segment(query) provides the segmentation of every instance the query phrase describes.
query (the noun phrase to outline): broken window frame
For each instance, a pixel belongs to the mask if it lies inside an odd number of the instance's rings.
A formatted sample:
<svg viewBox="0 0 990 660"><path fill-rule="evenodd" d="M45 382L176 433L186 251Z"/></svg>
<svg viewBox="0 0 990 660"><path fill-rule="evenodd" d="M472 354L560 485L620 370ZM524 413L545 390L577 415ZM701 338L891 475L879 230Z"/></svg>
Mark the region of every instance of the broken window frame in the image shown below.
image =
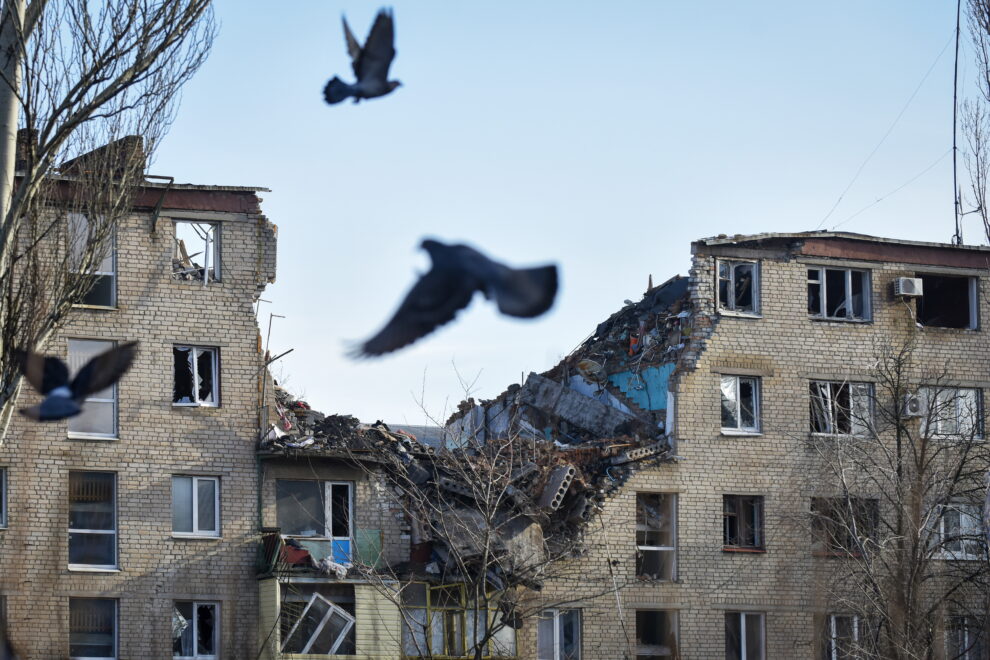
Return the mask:
<svg viewBox="0 0 990 660"><path fill-rule="evenodd" d="M873 384L864 382L811 380L809 386L810 431L812 435L861 437L870 435L873 427ZM849 400L848 406L844 405L841 400L843 396Z"/></svg>
<svg viewBox="0 0 990 660"><path fill-rule="evenodd" d="M337 650L346 639L348 634L355 624L357 618L318 592L314 592L297 620L283 640L280 649L283 654L293 655L297 653L284 650L289 644L296 630L305 618L307 613L318 599L328 606L328 610L324 615L299 654L307 654L318 639L320 634L334 615L344 618L345 626L332 643L330 651L325 655L334 655Z"/></svg>
<svg viewBox="0 0 990 660"><path fill-rule="evenodd" d="M722 375L720 391L721 403L721 431L724 433L752 435L761 433L760 415L761 385L760 377L732 375ZM750 408L752 419L752 425L745 424L743 419L744 403L740 394L743 381L749 383L751 395ZM727 404L732 405L735 425L726 425ZM727 395L727 390L731 390L732 398Z"/></svg>
<svg viewBox="0 0 990 660"><path fill-rule="evenodd" d="M220 407L219 366L219 347L193 345L189 344L175 344L173 348L173 397L172 406L179 407ZM190 391L193 401L175 401L177 392L176 387L178 375L175 371L175 351L189 349L192 358L190 362L191 366L190 379L191 377ZM211 352L211 367L213 374L210 397L213 401L201 401L198 384L199 380L199 357L206 352Z"/></svg>
<svg viewBox="0 0 990 660"><path fill-rule="evenodd" d="M926 295L936 298L934 283L922 286L923 294L915 299L914 312L915 319L921 328L933 328L979 330L979 278L973 276L926 272L917 272L915 277L923 281L933 278L941 278L963 280L967 280L967 305L968 323L964 325L938 325L927 321L927 315L924 310Z"/></svg>
<svg viewBox="0 0 990 660"><path fill-rule="evenodd" d="M921 420L922 426L922 434L927 437L971 439L983 439L983 391L979 388L926 387L920 389L919 394L922 398L924 414Z"/></svg>
<svg viewBox="0 0 990 660"><path fill-rule="evenodd" d="M174 219L173 224L173 239L174 245L172 275L173 280L185 281L185 274L200 273L194 282L201 282L204 287L211 282L222 282L222 267L221 222L217 221L189 219ZM192 229L202 241L202 250L190 254L183 240L179 238L179 225L190 225ZM201 257L203 262L201 266L192 260L196 257ZM183 266L183 260L188 260L191 266ZM210 228L205 231L200 229L201 224Z"/></svg>
<svg viewBox="0 0 990 660"><path fill-rule="evenodd" d="M735 611L725 612L725 654L726 660L765 660L766 654L765 612ZM748 620L757 619L759 636L755 652L751 653L750 644L751 640L747 638L747 632L754 632L748 629ZM733 627L734 622L738 627L738 653L734 653L734 649L730 647L730 637L735 631Z"/></svg>
<svg viewBox="0 0 990 660"><path fill-rule="evenodd" d="M812 555L824 557L862 557L862 547L875 538L880 525L879 508L879 500L875 498L855 497L851 498L837 497L812 497L811 504ZM851 514L852 520L848 520Z"/></svg>
<svg viewBox="0 0 990 660"><path fill-rule="evenodd" d="M542 611L538 617L537 632L537 660L581 660L582 636L582 614L580 609L565 609L553 608ZM570 650L564 648L564 628L569 623L575 631ZM544 652L544 645L549 645L553 651L549 655ZM548 628L552 630L549 641L546 639L548 635Z"/></svg>
<svg viewBox="0 0 990 660"><path fill-rule="evenodd" d="M417 602L410 602L408 594L403 593L402 616L402 636L403 658L473 658L475 646L499 620L500 612L496 609L474 606L468 600L464 583L439 584L412 582L405 585L404 589L418 589L423 595ZM503 624L486 642L482 658L493 658L516 657L516 642L515 629ZM437 595L445 592L454 594L454 598L444 598L442 605ZM478 621L483 621L485 628L479 632L475 630ZM418 626L420 630L413 630L411 624ZM497 598L491 597L488 602L494 602Z"/></svg>
<svg viewBox="0 0 990 660"><path fill-rule="evenodd" d="M70 271L80 277L101 278L109 278L110 283L108 288L110 296L109 302L96 302L87 299L95 292L99 290L98 283L94 283L85 296L74 307L110 309L115 309L117 305L117 269L116 226L111 228L106 239L108 243L107 253L101 260L96 270L82 271L79 263L86 251L89 241L89 219L84 213L76 212L70 212L66 214L68 260ZM84 229L85 235L79 233Z"/></svg>
<svg viewBox="0 0 990 660"><path fill-rule="evenodd" d="M977 617L970 615L948 615L944 626L945 636L946 658L950 660L983 660L987 655L987 651L990 646L986 628L981 626Z"/></svg>
<svg viewBox="0 0 990 660"><path fill-rule="evenodd" d="M119 383L116 382L100 392L96 392L86 397L83 402L83 413L67 419L67 438L74 439L114 440L119 438L118 417ZM117 346L117 341L86 338L71 338L67 338L67 365L72 379L80 371L91 358ZM110 404L111 414L111 428L105 432L99 432L79 430L80 425L93 419L92 414L99 409L104 409L105 404ZM92 348L88 350L79 350L89 344ZM74 345L78 349L73 351Z"/></svg>
<svg viewBox="0 0 990 660"><path fill-rule="evenodd" d="M172 513L173 517L172 534L175 537L206 538L219 538L221 534L220 499L220 481L219 477L210 476L172 475ZM176 484L176 480L190 480L191 498L190 502L192 527L190 531L176 531ZM213 482L213 505L214 529L200 528L199 523L200 512L199 489L200 482Z"/></svg>
<svg viewBox="0 0 990 660"><path fill-rule="evenodd" d="M987 557L987 548L982 523L982 505L975 502L955 501L937 507L938 523L937 546L934 558L939 559L957 561L984 561Z"/></svg>
<svg viewBox="0 0 990 660"><path fill-rule="evenodd" d="M278 515L278 506L279 500L278 493L279 483L292 482L316 483L321 484L320 495L323 506L323 535L309 535L281 533L281 537L307 540L327 540L330 545L330 552L327 556L337 563L351 563L355 554L354 527L354 483L349 481L292 479L276 479L276 519L280 519ZM347 516L347 536L333 535L334 511L333 487L346 486L348 495Z"/></svg>
<svg viewBox="0 0 990 660"><path fill-rule="evenodd" d="M729 312L734 315L751 316L759 316L760 312L759 261L753 260L739 260L717 259L716 264L716 296L718 309L722 312ZM747 306L739 304L740 292L736 290L740 280L738 270L749 268L751 273L750 286L750 304Z"/></svg>
<svg viewBox="0 0 990 660"><path fill-rule="evenodd" d="M636 492L636 559L636 576L659 581L673 581L677 580L678 563L677 540L678 494L670 492ZM662 534L664 530L659 527L651 527L648 522L641 522L641 500L655 496L660 498L659 503L660 508L666 506L670 517L670 528L669 533L672 545L654 545L640 542L641 536L645 542L648 533ZM644 564L648 553L655 554L661 568L664 566L663 561L665 555L669 555L670 567L670 575L663 577L646 573ZM668 504L663 501L668 497L671 498Z"/></svg>
<svg viewBox="0 0 990 660"><path fill-rule="evenodd" d="M174 600L173 605L173 653L172 657L177 660L217 660L220 655L219 648L220 634L220 603L216 601L202 601ZM176 609L180 603L191 603L193 615L188 625L191 630L191 638L194 652L190 655L184 655L174 649L176 640L174 636ZM213 652L200 652L199 647L200 637L199 633L200 625L200 607L212 608L213 623L211 644Z"/></svg>
<svg viewBox="0 0 990 660"><path fill-rule="evenodd" d="M673 635L675 644L679 645L679 611L670 609L655 609L643 608L635 610L636 618L635 638L636 642L636 660L675 660L681 657L677 652L666 644L645 644L642 640L643 635L641 631L641 618L644 622L643 628L649 627L652 631L657 625L646 625L650 622L645 622L646 616L639 616L648 613L667 617L667 627Z"/></svg>
<svg viewBox="0 0 990 660"><path fill-rule="evenodd" d="M69 471L69 520L68 533L69 559L68 569L78 571L111 572L119 571L118 526L118 515L117 476L115 472L92 471ZM111 519L110 528L92 528L72 527L73 503L72 485L73 476L82 474L105 475L111 475L111 497L110 501ZM113 554L112 563L106 564L71 563L73 534L88 536L112 536Z"/></svg>
<svg viewBox="0 0 990 660"><path fill-rule="evenodd" d="M8 498L7 494L8 488L7 467L0 467L0 529L6 529L8 526Z"/></svg>
<svg viewBox="0 0 990 660"><path fill-rule="evenodd" d="M728 551L737 550L765 551L764 540L764 497L760 495L747 495L723 494L723 549ZM751 533L744 534L743 527L744 523ZM748 522L743 512L748 509L749 513ZM735 534L731 531L734 520ZM752 537L752 543L744 542Z"/></svg>
<svg viewBox="0 0 990 660"><path fill-rule="evenodd" d="M94 598L79 598L69 597L69 646L70 660L104 660L108 658L117 659L119 654L119 603L116 599ZM111 646L112 650L111 655L86 655L72 654L73 644L80 645L88 645L84 643L97 634L106 634L103 630L98 633L74 630L73 612L74 606L78 608L75 615L77 621L85 615L94 616L94 609L98 603L105 607L107 603L112 603L113 609L112 619ZM73 642L73 635L82 637L82 641Z"/></svg>
<svg viewBox="0 0 990 660"><path fill-rule="evenodd" d="M808 313L811 318L824 320L854 322L867 322L872 319L871 308L871 271L864 269L835 267L829 266L809 266L807 267ZM843 299L839 302L845 310L842 316L828 314L828 290L827 275L828 271L844 273L843 282ZM860 274L862 314L858 316L854 314L855 303L853 297L853 273ZM817 287L817 309L813 309L812 298L813 287Z"/></svg>

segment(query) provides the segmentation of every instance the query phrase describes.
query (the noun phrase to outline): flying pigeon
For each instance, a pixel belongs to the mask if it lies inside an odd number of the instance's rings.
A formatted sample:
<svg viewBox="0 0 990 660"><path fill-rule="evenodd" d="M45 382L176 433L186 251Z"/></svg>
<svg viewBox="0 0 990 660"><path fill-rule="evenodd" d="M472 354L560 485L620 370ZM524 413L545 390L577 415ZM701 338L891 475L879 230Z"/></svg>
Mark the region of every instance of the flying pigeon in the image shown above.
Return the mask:
<svg viewBox="0 0 990 660"><path fill-rule="evenodd" d="M68 367L63 361L55 357L26 352L20 354L21 371L29 383L46 398L38 405L19 410L23 415L38 421L53 421L75 416L82 412L82 403L86 397L109 387L119 380L129 368L136 354L137 342L128 342L97 355L85 364L70 383Z"/></svg>
<svg viewBox="0 0 990 660"><path fill-rule="evenodd" d="M393 18L391 11L383 8L378 13L363 47L359 44L348 26L346 19L342 17L344 34L348 52L352 60L352 67L357 80L354 84L347 84L336 76L328 82L324 89L324 96L327 104L336 104L352 96L356 104L362 99L369 99L386 95L402 84L398 81L388 81L388 70L395 55Z"/></svg>
<svg viewBox="0 0 990 660"><path fill-rule="evenodd" d="M383 355L412 343L453 319L457 312L468 305L476 291L482 291L488 300L494 299L501 313L516 317L529 318L541 315L552 306L558 287L557 267L553 265L522 269L511 268L490 259L467 245L448 245L428 239L422 242L420 247L429 253L433 267L417 281L409 292L390 321L375 335L352 351L354 357L370 357Z"/></svg>

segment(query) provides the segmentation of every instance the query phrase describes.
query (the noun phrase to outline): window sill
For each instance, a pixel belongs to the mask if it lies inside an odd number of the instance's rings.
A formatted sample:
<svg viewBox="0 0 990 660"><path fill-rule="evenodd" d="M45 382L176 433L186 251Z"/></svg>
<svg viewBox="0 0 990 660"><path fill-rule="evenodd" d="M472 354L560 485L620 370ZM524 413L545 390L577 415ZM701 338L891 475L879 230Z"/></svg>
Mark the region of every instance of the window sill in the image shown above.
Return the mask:
<svg viewBox="0 0 990 660"><path fill-rule="evenodd" d="M738 437L758 437L763 435L762 431L756 430L752 431L722 428L720 432L721 436Z"/></svg>
<svg viewBox="0 0 990 660"><path fill-rule="evenodd" d="M189 540L193 541L197 540L210 541L221 541L223 537L218 535L216 536L201 534L195 534L177 533L173 532L171 535L173 539L182 540Z"/></svg>
<svg viewBox="0 0 990 660"><path fill-rule="evenodd" d="M758 312L742 312L725 309L718 309L718 315L723 316L736 318L755 319L762 319L763 315Z"/></svg>
<svg viewBox="0 0 990 660"><path fill-rule="evenodd" d="M981 330L978 328L961 328L937 326L930 326L919 323L917 323L917 327L923 330L930 331L937 331L955 333L976 333Z"/></svg>
<svg viewBox="0 0 990 660"><path fill-rule="evenodd" d="M766 548L747 547L723 546L722 551L725 553L758 554L766 554L767 552Z"/></svg>
<svg viewBox="0 0 990 660"><path fill-rule="evenodd" d="M99 435L95 434L75 433L67 433L67 440L109 441L119 441L119 436Z"/></svg>
<svg viewBox="0 0 990 660"><path fill-rule="evenodd" d="M826 433L810 432L809 437L813 439L824 439L847 440L860 440L869 439L870 435L860 435L837 433Z"/></svg>
<svg viewBox="0 0 990 660"><path fill-rule="evenodd" d="M180 403L174 402L170 405L175 408L218 408L221 406L218 404L192 403Z"/></svg>
<svg viewBox="0 0 990 660"><path fill-rule="evenodd" d="M939 553L931 555L931 559L939 561L983 561L987 558L985 556L966 554L960 554L956 555L951 553Z"/></svg>
<svg viewBox="0 0 990 660"><path fill-rule="evenodd" d="M98 573L113 574L122 572L120 568L100 567L92 567L81 565L68 565L67 570L71 572L90 573Z"/></svg>
<svg viewBox="0 0 990 660"><path fill-rule="evenodd" d="M851 559L862 558L862 554L837 551L813 551L811 556L819 558L840 558Z"/></svg>
<svg viewBox="0 0 990 660"><path fill-rule="evenodd" d="M874 321L871 319L852 319L834 318L809 315L809 320L816 322L826 322L842 324L870 324Z"/></svg>
<svg viewBox="0 0 990 660"><path fill-rule="evenodd" d="M116 305L100 305L80 304L71 305L73 309L80 309L100 311L118 311L119 307Z"/></svg>

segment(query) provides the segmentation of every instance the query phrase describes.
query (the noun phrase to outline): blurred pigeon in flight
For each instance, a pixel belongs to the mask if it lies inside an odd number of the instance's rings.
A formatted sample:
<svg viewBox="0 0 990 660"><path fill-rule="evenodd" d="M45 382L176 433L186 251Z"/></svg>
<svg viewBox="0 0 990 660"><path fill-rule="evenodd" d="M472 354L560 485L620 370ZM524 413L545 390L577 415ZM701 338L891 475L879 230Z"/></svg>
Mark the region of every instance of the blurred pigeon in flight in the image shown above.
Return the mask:
<svg viewBox="0 0 990 660"><path fill-rule="evenodd" d="M354 84L347 84L336 76L328 82L324 89L324 96L327 104L336 104L352 96L356 104L362 99L376 98L388 94L402 84L398 81L388 81L389 68L395 55L393 18L390 10L380 9L363 47L359 44L348 26L346 18L342 18L344 33L348 52L352 60L352 68L357 79Z"/></svg>
<svg viewBox="0 0 990 660"><path fill-rule="evenodd" d="M22 414L38 421L54 421L77 415L82 412L82 403L89 395L107 388L116 383L129 368L136 354L137 342L128 342L97 355L85 364L70 383L68 366L59 358L27 352L21 354L20 359L22 373L28 382L45 397L39 405L19 410Z"/></svg>
<svg viewBox="0 0 990 660"><path fill-rule="evenodd" d="M554 301L558 286L557 267L553 265L522 269L511 268L492 260L467 245L447 245L427 238L420 246L430 254L432 267L411 289L392 318L382 330L354 350L354 357L370 357L383 355L412 343L453 319L457 312L468 305L476 291L481 291L489 299L493 299L503 314L525 318L536 317L548 310Z"/></svg>

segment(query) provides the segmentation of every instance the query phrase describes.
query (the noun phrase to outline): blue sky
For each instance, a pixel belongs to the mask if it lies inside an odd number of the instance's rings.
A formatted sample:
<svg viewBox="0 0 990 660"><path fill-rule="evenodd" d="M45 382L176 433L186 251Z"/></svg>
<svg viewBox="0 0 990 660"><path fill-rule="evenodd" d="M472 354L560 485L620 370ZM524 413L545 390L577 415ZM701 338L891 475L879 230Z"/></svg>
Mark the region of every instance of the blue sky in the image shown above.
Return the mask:
<svg viewBox="0 0 990 660"><path fill-rule="evenodd" d="M277 378L320 410L414 425L446 416L466 392L489 399L530 371L543 371L568 353L627 298L639 299L651 273L656 284L688 269L691 240L711 235L828 228L908 239L948 242L953 232L951 168L952 64L955 3L901 0L818 3L431 1L394 2L397 56L391 73L405 84L389 97L359 104L324 105L320 90L331 75L351 76L339 22L343 12L362 41L379 5L365 1L269 3L223 0L216 3L221 30L208 63L186 87L177 119L150 170L186 183L267 186L262 208L279 229L278 282L267 290L259 319L264 333L270 312L287 317L273 321L272 352L294 349L275 370ZM513 265L558 262L563 276L558 303L549 314L533 322L502 318L479 298L452 324L403 352L376 361L354 362L344 356L346 341L366 338L386 321L428 259L416 247L423 236L470 243ZM901 117L823 225L832 206L902 111ZM985 243L976 224L966 223L966 243ZM964 85L973 66L964 50L961 73Z"/></svg>

